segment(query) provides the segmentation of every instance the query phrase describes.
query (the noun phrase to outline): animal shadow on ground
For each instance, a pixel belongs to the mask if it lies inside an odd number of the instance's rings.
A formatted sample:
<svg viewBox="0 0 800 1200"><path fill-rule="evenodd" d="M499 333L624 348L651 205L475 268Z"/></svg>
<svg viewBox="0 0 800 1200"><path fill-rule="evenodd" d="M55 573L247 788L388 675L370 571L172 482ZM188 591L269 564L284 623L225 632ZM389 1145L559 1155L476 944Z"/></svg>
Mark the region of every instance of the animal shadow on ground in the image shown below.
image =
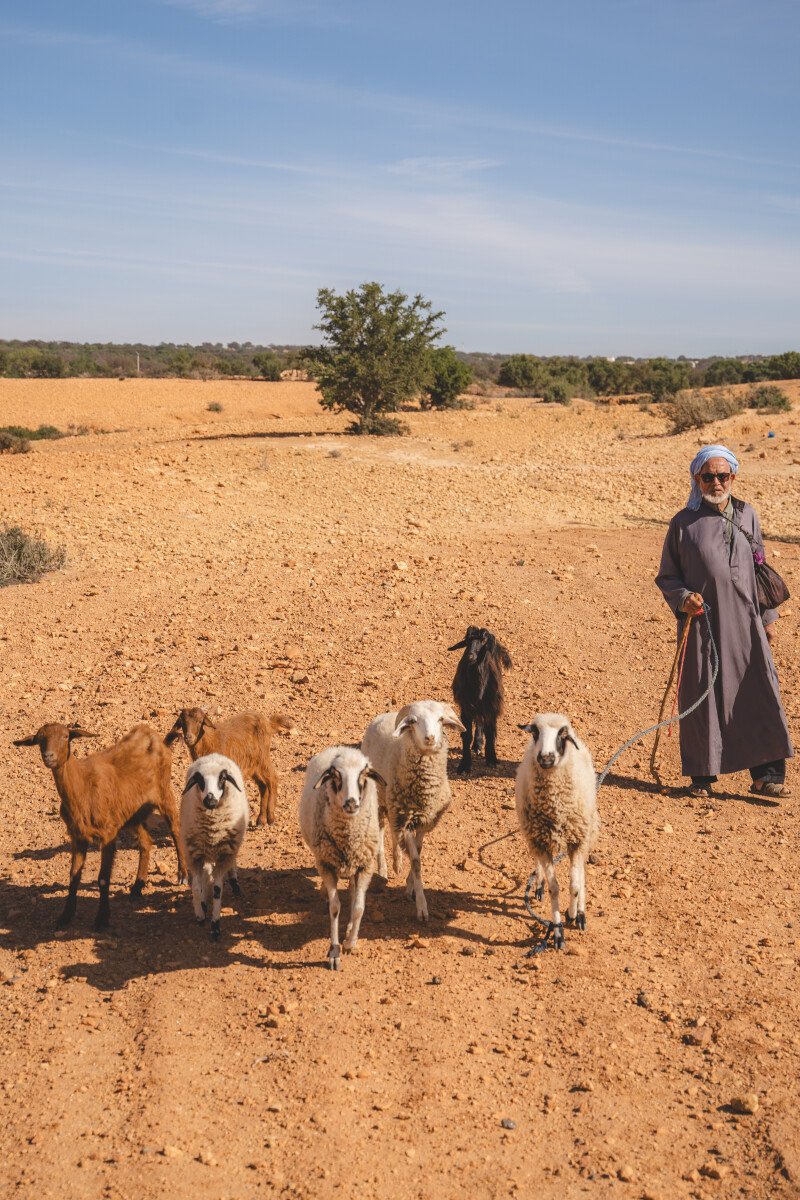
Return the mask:
<svg viewBox="0 0 800 1200"><path fill-rule="evenodd" d="M231 963L279 969L322 968L326 958L329 934L328 908L317 886L313 867L283 869L240 868L241 897L231 897L226 885L220 942L210 942L207 926L196 925L189 889L155 874L141 897L130 898L120 877L112 882L111 929L96 934L91 930L99 899L96 881L81 887L75 920L64 933L54 928L64 905L67 884L23 885L6 877L0 878L0 947L13 952L41 947L57 941L79 952L86 943L98 961L73 961L62 969L63 976L81 978L102 991L121 989L131 979L170 972L223 967ZM445 935L463 940L467 954L480 945L490 954L495 947L524 945L528 938L491 939L461 926L458 917L467 914L513 918L519 915L502 896L459 890L425 889L432 920L420 924L397 876L383 893L371 887L361 937L365 955L371 942L405 941L415 932L431 939ZM320 946L316 962L297 955L312 942ZM342 918L348 918L350 898L342 894ZM93 854L87 861L87 876L98 860Z"/></svg>

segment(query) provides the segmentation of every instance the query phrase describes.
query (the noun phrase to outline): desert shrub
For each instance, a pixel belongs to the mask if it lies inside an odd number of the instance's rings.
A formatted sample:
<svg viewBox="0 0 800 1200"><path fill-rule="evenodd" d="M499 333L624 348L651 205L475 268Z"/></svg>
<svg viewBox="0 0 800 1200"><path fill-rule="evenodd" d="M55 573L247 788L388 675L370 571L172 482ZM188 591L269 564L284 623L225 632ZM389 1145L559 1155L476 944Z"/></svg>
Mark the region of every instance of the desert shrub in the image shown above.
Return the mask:
<svg viewBox="0 0 800 1200"><path fill-rule="evenodd" d="M10 425L0 427L0 432L30 441L39 440L54 440L69 436L69 434L49 425L41 425L35 430L24 426Z"/></svg>
<svg viewBox="0 0 800 1200"><path fill-rule="evenodd" d="M223 406L220 402L216 401L211 401L207 406L207 411L215 413L219 413L223 411Z"/></svg>
<svg viewBox="0 0 800 1200"><path fill-rule="evenodd" d="M782 410L791 410L791 402L786 394L779 386L773 384L753 387L747 391L744 402L745 407L761 409Z"/></svg>
<svg viewBox="0 0 800 1200"><path fill-rule="evenodd" d="M429 376L424 388L423 397L427 397L427 403L430 407L451 409L472 407L471 402L463 398L463 394L473 379L473 372L471 367L460 359L452 346L435 347L428 351L428 364Z"/></svg>
<svg viewBox="0 0 800 1200"><path fill-rule="evenodd" d="M404 436L410 434L410 429L407 423L399 419L390 417L382 413L374 413L367 417L363 417L359 420L351 422L347 427L348 433L376 436Z"/></svg>
<svg viewBox="0 0 800 1200"><path fill-rule="evenodd" d="M544 402L549 403L554 403L568 406L575 394L574 388L567 383L560 380L549 380L541 387L541 397Z"/></svg>
<svg viewBox="0 0 800 1200"><path fill-rule="evenodd" d="M23 453L28 453L31 449L29 441L16 435L0 429L0 453L18 454Z"/></svg>
<svg viewBox="0 0 800 1200"><path fill-rule="evenodd" d="M253 356L252 361L253 365L261 379L275 382L280 381L281 377L282 364L277 354L270 351L265 351L257 354Z"/></svg>
<svg viewBox="0 0 800 1200"><path fill-rule="evenodd" d="M673 400L666 403L665 408L673 424L671 432L675 434L694 428L700 428L716 420L725 419L743 410L744 404L742 397L722 390L707 392L695 389L681 392Z"/></svg>
<svg viewBox="0 0 800 1200"><path fill-rule="evenodd" d="M45 573L62 568L66 560L66 553L63 547L53 549L43 540L35 538L27 534L19 527L8 527L0 531L0 587L13 584L38 581Z"/></svg>

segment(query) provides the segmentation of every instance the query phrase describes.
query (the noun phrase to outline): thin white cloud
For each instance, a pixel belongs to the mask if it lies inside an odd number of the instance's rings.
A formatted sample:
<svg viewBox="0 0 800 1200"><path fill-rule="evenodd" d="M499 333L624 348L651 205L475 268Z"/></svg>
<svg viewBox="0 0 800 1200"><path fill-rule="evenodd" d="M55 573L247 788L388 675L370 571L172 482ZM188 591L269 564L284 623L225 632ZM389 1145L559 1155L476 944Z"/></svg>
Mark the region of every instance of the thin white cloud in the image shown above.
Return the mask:
<svg viewBox="0 0 800 1200"><path fill-rule="evenodd" d="M188 259L152 258L83 250L58 248L26 251L20 251L0 246L0 260L34 264L49 264L99 270L126 270L164 275L207 274L223 274L269 278L294 279L303 282L305 286L316 281L317 274L308 270L269 264L195 258Z"/></svg>
<svg viewBox="0 0 800 1200"><path fill-rule="evenodd" d="M793 215L800 215L800 196L792 195L784 195L774 194L766 197L767 203L773 208L779 211Z"/></svg>
<svg viewBox="0 0 800 1200"><path fill-rule="evenodd" d="M262 20L272 20L284 23L341 24L344 20L342 13L334 11L332 0L326 4L319 0L156 0L162 5L184 10L197 16L220 23L237 23Z"/></svg>
<svg viewBox="0 0 800 1200"><path fill-rule="evenodd" d="M385 170L391 174L419 179L451 179L471 173L486 171L501 165L495 159L474 157L420 156L401 159L388 165Z"/></svg>

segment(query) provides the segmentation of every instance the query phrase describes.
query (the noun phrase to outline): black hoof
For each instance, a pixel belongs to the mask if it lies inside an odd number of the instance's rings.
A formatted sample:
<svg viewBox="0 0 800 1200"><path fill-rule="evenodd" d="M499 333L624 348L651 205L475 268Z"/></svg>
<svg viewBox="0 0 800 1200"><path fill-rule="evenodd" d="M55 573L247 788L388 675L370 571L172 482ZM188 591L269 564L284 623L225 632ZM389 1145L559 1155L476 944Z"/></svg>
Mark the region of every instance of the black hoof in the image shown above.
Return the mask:
<svg viewBox="0 0 800 1200"><path fill-rule="evenodd" d="M536 886L534 892L534 896L537 901L543 901L545 888L544 881Z"/></svg>
<svg viewBox="0 0 800 1200"><path fill-rule="evenodd" d="M457 774L469 774L471 767L471 761L466 761L462 759L457 768Z"/></svg>
<svg viewBox="0 0 800 1200"><path fill-rule="evenodd" d="M212 921L210 929L209 937L211 941L215 942L219 940L221 934L219 921Z"/></svg>
<svg viewBox="0 0 800 1200"><path fill-rule="evenodd" d="M203 911L204 915L204 919L208 914L208 906L206 902L205 901L201 901L201 907Z"/></svg>
<svg viewBox="0 0 800 1200"><path fill-rule="evenodd" d="M233 895L238 897L242 895L242 890L237 879L234 877L230 877L229 880L230 889Z"/></svg>
<svg viewBox="0 0 800 1200"><path fill-rule="evenodd" d="M98 916L95 920L93 928L95 932L102 932L109 929L110 925L110 918L107 916Z"/></svg>
<svg viewBox="0 0 800 1200"><path fill-rule="evenodd" d="M565 917L565 923L567 927L572 927L573 923L575 923L576 919L572 917L567 913Z"/></svg>
<svg viewBox="0 0 800 1200"><path fill-rule="evenodd" d="M586 927L586 914L583 912L579 912L575 919L576 928L581 931L585 931Z"/></svg>
<svg viewBox="0 0 800 1200"><path fill-rule="evenodd" d="M496 756L488 757L487 755L486 762L487 767L494 768L498 767L498 760Z"/></svg>
<svg viewBox="0 0 800 1200"><path fill-rule="evenodd" d="M58 919L55 926L56 930L63 931L71 924L74 914L72 913L62 913Z"/></svg>
<svg viewBox="0 0 800 1200"><path fill-rule="evenodd" d="M328 961L329 968L332 970L341 970L341 948L339 944L331 945L329 950Z"/></svg>
<svg viewBox="0 0 800 1200"><path fill-rule="evenodd" d="M144 880L138 879L131 885L130 892L130 897L141 897L145 886Z"/></svg>
<svg viewBox="0 0 800 1200"><path fill-rule="evenodd" d="M560 925L555 927L553 931L553 945L554 949L559 950L563 949L565 939L564 938L563 926Z"/></svg>

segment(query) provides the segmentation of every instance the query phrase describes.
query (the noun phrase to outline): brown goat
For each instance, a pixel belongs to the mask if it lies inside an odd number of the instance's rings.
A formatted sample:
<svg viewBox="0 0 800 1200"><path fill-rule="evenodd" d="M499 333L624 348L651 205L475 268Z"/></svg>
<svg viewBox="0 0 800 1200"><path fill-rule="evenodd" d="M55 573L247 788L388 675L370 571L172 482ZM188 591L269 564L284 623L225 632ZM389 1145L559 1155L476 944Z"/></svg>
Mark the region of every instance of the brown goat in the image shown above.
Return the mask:
<svg viewBox="0 0 800 1200"><path fill-rule="evenodd" d="M100 905L95 922L95 930L106 928L109 923L109 886L116 848L116 837L124 827L133 827L139 844L139 863L131 894L140 896L147 878L153 841L145 825L146 820L153 811L159 812L167 823L177 850L180 882L186 879L185 861L178 838L178 808L171 784L172 754L156 731L145 724L138 724L114 746L81 759L72 756L71 745L75 738L101 736L79 727L52 723L44 725L32 736L14 741L15 746L38 746L45 764L52 772L61 802L60 813L67 827L72 847L69 889L65 906L57 924L58 929L66 928L74 916L78 889L87 851L90 845L101 847L99 883Z"/></svg>
<svg viewBox="0 0 800 1200"><path fill-rule="evenodd" d="M245 779L252 779L258 788L260 796L260 809L255 825L273 824L275 818L278 778L271 761L270 749L272 734L279 731L288 732L294 728L293 722L287 717L277 714L267 717L252 711L241 713L215 725L204 709L190 708L181 711L166 738L167 746L182 736L193 760L210 753L219 753L232 759L240 768Z"/></svg>

